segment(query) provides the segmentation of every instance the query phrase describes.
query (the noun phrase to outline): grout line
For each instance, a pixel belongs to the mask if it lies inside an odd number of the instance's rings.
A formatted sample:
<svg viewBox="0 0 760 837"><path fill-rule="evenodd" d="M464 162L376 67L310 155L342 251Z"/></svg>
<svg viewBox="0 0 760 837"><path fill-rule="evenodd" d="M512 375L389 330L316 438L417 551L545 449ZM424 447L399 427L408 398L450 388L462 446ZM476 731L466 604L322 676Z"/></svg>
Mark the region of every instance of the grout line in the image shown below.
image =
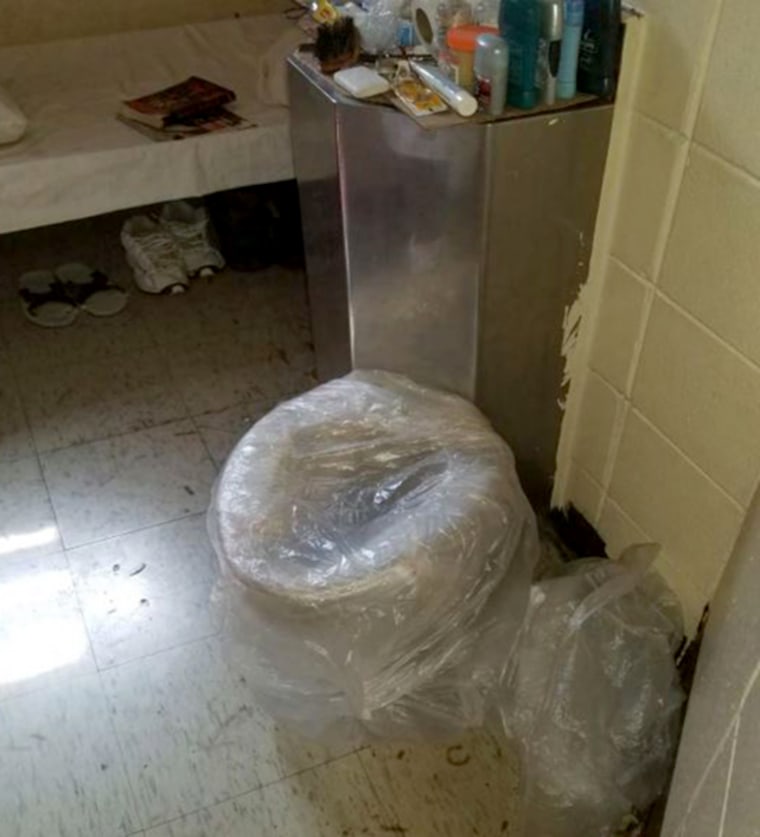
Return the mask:
<svg viewBox="0 0 760 837"><path fill-rule="evenodd" d="M65 546L61 531L59 518L43 463L42 456L39 451L36 437L33 432L25 401L21 394L21 389L18 384L17 373L11 362L10 372L13 378L21 409L34 452L33 457L36 462L41 481L44 487L48 505L55 525L58 545L57 551L63 552L66 565L69 570L71 581L73 585L68 559L65 554ZM93 663L95 659L88 632L88 642L93 661ZM84 624L84 616L80 606L80 616ZM77 596L77 603L79 606L79 600Z"/></svg>
<svg viewBox="0 0 760 837"><path fill-rule="evenodd" d="M283 782L306 773L315 772L321 768L350 758L354 756L358 757L361 752L366 749L370 745L361 745L347 752L334 756L330 756L323 761L296 770L271 781L263 783L259 789L261 790L272 787Z"/></svg>
<svg viewBox="0 0 760 837"><path fill-rule="evenodd" d="M722 15L724 0L716 0L712 16L708 25L708 35L698 58L695 62L696 71L693 78L693 94L687 101L687 108L684 115L684 121L685 131L689 139L693 140L694 134L701 109L710 62Z"/></svg>
<svg viewBox="0 0 760 837"><path fill-rule="evenodd" d="M44 692L59 691L70 688L74 684L82 680L94 678L98 675L97 669L92 671L74 672L67 675L55 675L49 680L40 683L16 690L10 691L4 694L0 693L0 708L3 704L16 700L24 700L29 697ZM27 681L15 681L18 682L29 682Z"/></svg>
<svg viewBox="0 0 760 837"><path fill-rule="evenodd" d="M143 828L145 832L174 823L240 799L245 796L258 793L279 784L306 773L317 770L323 767L357 755L365 747L361 747L346 753L329 758L322 762L302 768L267 782L261 783L212 803L203 805L165 820L148 825Z"/></svg>
<svg viewBox="0 0 760 837"><path fill-rule="evenodd" d="M641 69L646 31L642 21L631 21L627 30L622 58L623 64L619 93L613 116L606 160L593 236L594 242L589 263L588 277L584 286L587 294L586 303L588 307L587 321L581 328L576 350L578 375L569 388L555 459L555 480L551 499L552 505L562 505L568 501L569 463L578 436L581 400L577 378L589 367L592 347L598 327L598 316L588 321L589 314L597 313L605 283L607 260L620 214L620 197L625 175L625 163L630 151L630 135L637 89L636 74ZM609 165L612 159L616 165Z"/></svg>
<svg viewBox="0 0 760 837"><path fill-rule="evenodd" d="M644 292L653 291L657 298L666 302L684 317L740 360L760 374L760 361L755 361L691 312L665 290L660 287L653 286L652 281L639 274L617 256L609 255L610 260L614 262L642 287Z"/></svg>
<svg viewBox="0 0 760 837"><path fill-rule="evenodd" d="M733 774L736 752L741 722L740 714L735 723L733 739L731 743L731 749L729 757L729 763L727 772L718 833L717 837L723 837L724 833L724 829Z"/></svg>
<svg viewBox="0 0 760 837"><path fill-rule="evenodd" d="M638 408L633 401L632 392L637 370L638 362L643 347L645 335L642 315L642 325L636 341L634 353L636 361L632 362L625 388L623 394L597 370L591 367L587 368L589 375L596 375L617 394L622 398L624 407L621 415L614 426L602 486L605 491L605 499L609 492L609 487L624 427L631 410L683 457L691 465L739 509L745 512L748 504L736 498L685 451ZM712 331L705 325L659 289L654 288L649 291L650 297L646 299L644 305L649 307L650 314L656 298L668 304L721 346L760 376L760 365L751 360ZM757 481L760 486L760 473Z"/></svg>
<svg viewBox="0 0 760 837"><path fill-rule="evenodd" d="M595 377L611 390L615 399L615 412L605 455L601 478L594 480L599 484L601 491L598 513L599 518L605 501L609 498L609 490L614 470L614 466L628 410L628 399L598 371L589 366L587 374L587 381Z"/></svg>
<svg viewBox="0 0 760 837"><path fill-rule="evenodd" d="M629 368L624 387L622 409L616 412L615 421L608 447L608 452L603 477L603 502L608 499L617 460L632 404L632 396L633 386L637 372L639 360L643 349L646 332L653 302L653 286L645 287L645 294L638 334L634 342Z"/></svg>
<svg viewBox="0 0 760 837"><path fill-rule="evenodd" d="M659 428L636 407L631 404L630 411L660 437L667 445L673 449L697 471L706 479L738 510L744 514L747 508L718 483Z"/></svg>
<svg viewBox="0 0 760 837"><path fill-rule="evenodd" d="M385 799L376 785L370 774L369 770L362 757L362 752L370 750L370 746L368 745L359 749L356 754L368 784L379 805L385 814L389 815L392 820L398 818L398 813L395 807L390 805Z"/></svg>
<svg viewBox="0 0 760 837"><path fill-rule="evenodd" d="M100 667L95 659L98 674L107 674L142 661L151 659L161 655L167 653L196 644L201 644L210 640L227 638L227 634L224 633L222 627L216 630L201 636L195 636L155 650L115 663Z"/></svg>
<svg viewBox="0 0 760 837"><path fill-rule="evenodd" d="M109 727L121 761L121 771L126 784L129 796L131 800L135 817L141 828L136 832L138 835L143 834L143 819L140 801L129 770L124 748L115 723L113 708L100 671L96 673L99 688L102 696L104 708L107 715Z"/></svg>
<svg viewBox="0 0 760 837"><path fill-rule="evenodd" d="M655 288L651 283L645 289L641 315L638 332L634 341L629 368L624 386L623 396L628 402L632 401L634 386L640 360L642 354L649 325L649 321L655 298Z"/></svg>
<svg viewBox="0 0 760 837"><path fill-rule="evenodd" d="M39 451L40 457L48 456L59 453L63 451L67 451L122 438L127 436L159 429L164 428L170 424L183 422L191 419L190 415L184 415L178 417L170 418L140 427L117 432L107 435L55 447Z"/></svg>
<svg viewBox="0 0 760 837"><path fill-rule="evenodd" d="M631 408L630 399L640 359L665 256L673 227L678 203L689 158L689 154L695 125L697 120L710 56L717 31L717 24L723 0L718 0L718 6L713 19L710 37L704 51L693 97L694 105L691 113L687 113L685 120L686 131L682 133L667 126L670 135L686 137L683 148L679 148L665 200L665 210L659 235L655 247L651 280L654 290L649 290L645 298L638 337L635 343L626 384L625 403L620 417L614 429L608 450L608 460L605 466L602 503L607 499L624 429ZM629 149L625 148L623 167L627 166ZM631 113L649 119L633 107ZM619 201L617 202L615 225L619 214ZM649 121L662 127L656 119Z"/></svg>
<svg viewBox="0 0 760 837"><path fill-rule="evenodd" d="M684 141L681 147L676 150L673 170L664 199L664 209L661 226L655 243L652 261L652 273L651 280L653 285L657 286L660 282L662 270L675 221L677 210L680 200L685 174L689 164L690 152L690 145L689 141Z"/></svg>
<svg viewBox="0 0 760 837"><path fill-rule="evenodd" d="M596 527L600 518L603 506L603 496L604 492L600 480L593 476L589 470L574 456L570 459L573 472L579 473L592 484L599 491L599 497L590 522Z"/></svg>
<svg viewBox="0 0 760 837"><path fill-rule="evenodd" d="M212 453L203 431L198 423L198 419L203 416L191 416L189 419L192 423L209 460L211 463L218 478L223 466L224 462L218 463Z"/></svg>
<svg viewBox="0 0 760 837"><path fill-rule="evenodd" d="M637 117L647 122L652 126L658 129L672 137L678 137L684 140L687 144L691 142L690 137L681 129L673 126L653 115L643 110L636 104L633 109Z"/></svg>
<svg viewBox="0 0 760 837"><path fill-rule="evenodd" d="M640 274L632 267L630 266L619 257L611 253L609 253L607 257L610 262L613 262L631 278L636 280L641 285L645 288L651 287L652 283L651 278Z"/></svg>
<svg viewBox="0 0 760 837"><path fill-rule="evenodd" d="M659 289L655 289L655 295L660 299L668 304L692 324L699 328L704 334L715 341L724 349L731 353L736 359L752 369L756 373L760 374L760 363L752 359L712 329L665 292Z"/></svg>
<svg viewBox="0 0 760 837"><path fill-rule="evenodd" d="M742 511L746 511L747 504L733 496L729 491L722 486L687 453L640 410L633 402L633 388L644 343L650 315L656 299L664 302L669 305L708 337L714 340L737 360L760 376L760 365L749 358L713 331L659 288L649 288L644 303L646 316L642 315L642 321L638 336L634 345L633 357L623 394L597 370L589 367L588 372L597 376L622 397L624 404L623 413L613 430L603 482L605 497L609 492L609 487L617 456L624 426L631 410L673 447L692 465Z"/></svg>
<svg viewBox="0 0 760 837"><path fill-rule="evenodd" d="M37 453L40 457L111 440L139 433L147 432L165 427L171 424L189 421L193 424L194 430L202 439L202 431L196 421L222 413L230 409L241 407L252 412L251 408L251 400L246 399L232 403L216 410L196 412L188 410L181 395L177 393L186 411L186 414L158 421L154 423L101 436L39 451L31 428L28 429ZM28 457L14 457L14 459L26 458ZM214 461L209 452L209 457ZM25 421L26 413L24 407Z"/></svg>
<svg viewBox="0 0 760 837"><path fill-rule="evenodd" d="M70 563L68 553L64 547L63 552L63 557L66 565L82 625L84 629L92 662L95 668L95 673L99 673L97 658L91 632L87 621L73 570Z"/></svg>
<svg viewBox="0 0 760 837"><path fill-rule="evenodd" d="M614 499L608 496L607 501L615 510L620 516L624 518L626 522L639 531L644 537L644 542L651 543L655 543L658 541L650 535L624 508Z"/></svg>
<svg viewBox="0 0 760 837"><path fill-rule="evenodd" d="M165 526L195 517L200 517L205 515L206 511L202 510L166 519L162 521L142 526L122 532L116 533L100 538L71 546L63 546L64 552L73 552L83 548L100 545L125 537Z"/></svg>
<svg viewBox="0 0 760 837"><path fill-rule="evenodd" d="M714 161L716 163L728 169L735 175L739 177L748 185L756 189L760 187L760 176L756 173L745 167L727 158L700 142L693 140L692 145L693 149Z"/></svg>

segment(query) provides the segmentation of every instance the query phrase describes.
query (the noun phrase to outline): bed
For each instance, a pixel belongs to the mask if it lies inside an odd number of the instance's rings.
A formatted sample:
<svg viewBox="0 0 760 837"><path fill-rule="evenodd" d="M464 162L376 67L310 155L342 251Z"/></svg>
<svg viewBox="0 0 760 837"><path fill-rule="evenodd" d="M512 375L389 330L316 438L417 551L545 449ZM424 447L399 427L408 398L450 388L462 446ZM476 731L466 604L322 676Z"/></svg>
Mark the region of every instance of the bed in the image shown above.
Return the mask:
<svg viewBox="0 0 760 837"><path fill-rule="evenodd" d="M269 66L284 67L284 55L305 35L282 15L264 15L191 25L0 49L0 82L26 114L30 124L26 136L16 144L0 147L0 234L167 200L203 195L221 190L293 178L287 106L264 102L262 76ZM256 123L254 128L216 133L174 142L155 142L114 118L120 101L181 81L191 75L200 75L234 89L238 95L237 112Z"/></svg>

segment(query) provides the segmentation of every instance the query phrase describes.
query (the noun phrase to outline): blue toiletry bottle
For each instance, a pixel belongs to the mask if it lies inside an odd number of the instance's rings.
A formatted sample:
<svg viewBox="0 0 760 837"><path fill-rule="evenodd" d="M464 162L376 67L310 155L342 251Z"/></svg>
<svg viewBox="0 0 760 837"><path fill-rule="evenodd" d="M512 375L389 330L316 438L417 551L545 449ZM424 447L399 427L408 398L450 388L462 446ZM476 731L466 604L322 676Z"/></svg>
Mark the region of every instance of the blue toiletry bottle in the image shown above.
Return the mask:
<svg viewBox="0 0 760 837"><path fill-rule="evenodd" d="M564 13L564 28L561 49L559 70L557 80L557 97L561 99L572 99L576 94L576 85L578 66L579 51L582 33L584 16L584 0L565 0Z"/></svg>
<svg viewBox="0 0 760 837"><path fill-rule="evenodd" d="M520 108L532 108L538 103L535 85L541 20L540 0L501 0L499 19L500 34L507 41L509 52L509 65L507 95L507 104Z"/></svg>
<svg viewBox="0 0 760 837"><path fill-rule="evenodd" d="M584 22L580 48L578 72L578 90L610 100L614 98L621 43L621 0L585 0Z"/></svg>

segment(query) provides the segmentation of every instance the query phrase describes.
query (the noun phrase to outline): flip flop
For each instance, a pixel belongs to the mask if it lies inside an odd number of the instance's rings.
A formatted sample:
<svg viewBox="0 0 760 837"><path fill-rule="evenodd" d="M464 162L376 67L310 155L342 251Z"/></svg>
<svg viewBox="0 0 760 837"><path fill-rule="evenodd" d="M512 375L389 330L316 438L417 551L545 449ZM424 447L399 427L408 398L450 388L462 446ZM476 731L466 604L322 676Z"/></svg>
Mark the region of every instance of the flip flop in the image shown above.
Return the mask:
<svg viewBox="0 0 760 837"><path fill-rule="evenodd" d="M55 275L60 279L73 302L89 314L98 317L106 317L115 315L121 312L127 304L128 295L121 287L111 281L107 275L82 263L74 262L59 266L55 271Z"/></svg>
<svg viewBox="0 0 760 837"><path fill-rule="evenodd" d="M79 312L77 306L67 293L65 287L50 270L33 270L20 275L18 282L22 308L26 317L37 325L48 328L57 328L71 325L77 319Z"/></svg>

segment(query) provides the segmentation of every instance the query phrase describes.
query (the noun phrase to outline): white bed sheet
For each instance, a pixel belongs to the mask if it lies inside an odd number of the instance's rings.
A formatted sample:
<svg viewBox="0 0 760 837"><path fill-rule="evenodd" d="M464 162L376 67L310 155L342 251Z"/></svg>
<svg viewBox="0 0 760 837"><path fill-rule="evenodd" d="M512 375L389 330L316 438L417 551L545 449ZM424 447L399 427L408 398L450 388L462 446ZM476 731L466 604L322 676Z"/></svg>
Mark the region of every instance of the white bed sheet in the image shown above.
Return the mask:
<svg viewBox="0 0 760 837"><path fill-rule="evenodd" d="M256 90L263 56L282 38L292 37L293 24L280 15L266 15L184 26L0 49L0 81L31 121L28 134L17 144L0 147L0 232L9 232L166 200L201 195L225 189L292 178L293 172L287 108L256 101ZM114 118L120 102L183 80L196 74L235 89L238 99L236 111L257 123L257 127L171 142L154 142Z"/></svg>

